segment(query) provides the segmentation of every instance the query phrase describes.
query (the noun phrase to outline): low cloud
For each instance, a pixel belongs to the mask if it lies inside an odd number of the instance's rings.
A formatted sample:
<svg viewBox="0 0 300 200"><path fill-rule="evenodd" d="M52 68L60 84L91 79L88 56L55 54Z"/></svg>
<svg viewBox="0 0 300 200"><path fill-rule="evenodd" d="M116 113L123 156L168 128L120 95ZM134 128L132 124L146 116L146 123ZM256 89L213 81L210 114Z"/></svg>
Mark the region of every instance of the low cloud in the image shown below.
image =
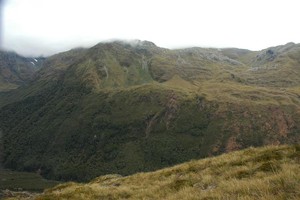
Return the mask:
<svg viewBox="0 0 300 200"><path fill-rule="evenodd" d="M298 0L274 1L271 5L268 1L252 0L241 1L237 0L220 1L216 0L206 1L193 0L185 1L175 0L153 1L141 4L138 0L123 1L117 0L104 1L90 0L83 1L65 0L5 0L3 16L2 33L2 48L8 49L27 56L51 55L56 53L78 47L88 47L110 38L147 40L153 42L158 46L169 48L174 48L194 46L223 48L221 47L235 47L256 50L289 42L299 43L300 28L297 26L300 15L298 11Z"/></svg>

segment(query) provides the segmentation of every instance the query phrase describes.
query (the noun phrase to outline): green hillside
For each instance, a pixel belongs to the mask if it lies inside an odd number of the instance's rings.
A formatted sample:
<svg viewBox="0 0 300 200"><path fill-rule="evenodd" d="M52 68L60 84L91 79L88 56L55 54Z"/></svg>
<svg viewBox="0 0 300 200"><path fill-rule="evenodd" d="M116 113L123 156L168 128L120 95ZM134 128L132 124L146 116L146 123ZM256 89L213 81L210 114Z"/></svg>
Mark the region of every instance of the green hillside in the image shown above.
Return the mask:
<svg viewBox="0 0 300 200"><path fill-rule="evenodd" d="M256 52L236 49L212 49L194 48L171 50L157 47L152 42L138 41L133 44L118 41L109 43L100 43L90 49L76 49L49 57L44 61L44 65L35 75L36 79L29 85L0 94L0 128L2 132L1 147L3 151L1 158L4 167L23 171L40 171L44 177L60 180L73 180L86 181L100 175L115 173L126 175L142 171L150 171L194 159L202 158L252 146L260 146L272 144L295 144L300 142L299 128L300 120L300 80L297 74L300 73L300 50L298 44L289 44Z"/></svg>
<svg viewBox="0 0 300 200"><path fill-rule="evenodd" d="M40 195L35 196L35 199L41 200L62 199L150 199L231 199L264 199L268 200L285 199L300 199L300 194L299 190L300 184L300 147L299 146L271 146L260 148L249 148L245 150L222 155L217 157L200 160L195 160L172 167L152 172L135 174L130 176L110 175L101 176L85 184L72 182L62 184L47 190Z"/></svg>

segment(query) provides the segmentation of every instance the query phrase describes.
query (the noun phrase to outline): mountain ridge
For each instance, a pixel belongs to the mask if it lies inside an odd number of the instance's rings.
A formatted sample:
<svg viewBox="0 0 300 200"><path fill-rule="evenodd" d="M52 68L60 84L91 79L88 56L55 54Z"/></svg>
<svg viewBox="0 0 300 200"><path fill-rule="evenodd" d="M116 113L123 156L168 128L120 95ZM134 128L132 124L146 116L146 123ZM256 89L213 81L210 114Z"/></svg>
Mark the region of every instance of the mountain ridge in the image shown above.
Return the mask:
<svg viewBox="0 0 300 200"><path fill-rule="evenodd" d="M15 89L19 86L28 84L34 78L34 74L41 66L44 59L43 57L33 58L27 58L19 55L13 52L10 52L0 51L0 62L1 60L0 67L0 92L2 91L6 91L11 89Z"/></svg>
<svg viewBox="0 0 300 200"><path fill-rule="evenodd" d="M206 157L249 147L273 144L292 144L299 143L300 105L300 81L299 74L300 54L299 45L289 44L257 52L232 49L214 49L192 48L180 50L171 50L158 47L151 43L132 45L121 42L99 43L90 49L76 49L49 57L44 62L44 66L36 73L35 78L30 84L0 95L0 128L3 133L3 163L5 167L17 170L34 171L39 170L43 176L60 180L87 180L103 174L118 173L126 175L142 171L149 171L194 159Z"/></svg>
<svg viewBox="0 0 300 200"><path fill-rule="evenodd" d="M231 64L232 65L247 65L251 66L249 70L254 71L268 69L275 69L279 64L266 65L266 61L273 61L275 58L275 54L268 58L265 58L268 51L269 57L271 52L282 53L287 54L285 53L293 48L298 48L299 45L290 42L284 45L266 48L260 51L252 51L243 49L229 48L220 49L216 48L209 48L193 47L181 49L168 49L157 47L154 43L147 41L142 41L138 40L128 41L117 40L112 42L102 42L90 48L77 48L64 52L56 54L47 58L45 63L42 64L44 69L41 73L47 73L44 71L52 71L52 73L63 70L64 67L68 67L77 57L81 57L90 52L97 52L98 55L94 53L94 57L100 55L102 51L113 51L113 49L123 48L123 50L128 49L137 50L136 52L142 56L147 57L147 54L152 54L154 61L158 62L158 64L163 65L161 58L156 54L166 53L166 56L170 59L177 59L177 61L171 65L177 66L181 64L183 68L185 64L190 65L201 64L199 59L201 58L203 64L209 64L206 62L214 62L219 61ZM198 61L194 59L194 63L189 63L182 59L183 54L187 54L198 57ZM244 56L250 54L250 61L246 61L236 57L240 55ZM129 66L128 60L119 61L121 66ZM165 81L166 77L153 77L158 81ZM36 58L24 58L31 60ZM42 76L39 72L38 77ZM145 59L144 63L148 63ZM244 52L241 54L237 52ZM119 51L115 51L116 54ZM259 54L255 52L261 52ZM292 54L287 56L293 56ZM124 56L129 56L125 54ZM158 79L162 78L162 80ZM263 60L268 59L270 60Z"/></svg>

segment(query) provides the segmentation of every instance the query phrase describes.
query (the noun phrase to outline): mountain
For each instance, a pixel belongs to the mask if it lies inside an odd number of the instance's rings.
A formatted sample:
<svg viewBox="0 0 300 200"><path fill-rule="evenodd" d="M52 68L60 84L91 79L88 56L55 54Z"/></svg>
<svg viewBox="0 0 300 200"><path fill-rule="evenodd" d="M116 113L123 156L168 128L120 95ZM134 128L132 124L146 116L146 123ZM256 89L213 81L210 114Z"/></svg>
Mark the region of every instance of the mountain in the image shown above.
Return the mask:
<svg viewBox="0 0 300 200"><path fill-rule="evenodd" d="M6 91L12 89L14 89L20 86L27 84L32 80L34 76L34 72L38 70L41 66L43 62L44 58L43 57L35 58L27 58L19 55L15 53L11 52L0 51L0 92L2 91Z"/></svg>
<svg viewBox="0 0 300 200"><path fill-rule="evenodd" d="M158 47L151 42L145 41L124 42L117 41L108 43L100 43L89 49L75 49L46 58L41 69L37 71L29 85L0 94L0 126L2 133L2 162L5 167L23 171L39 171L44 177L61 180L89 180L100 175L115 173L126 175L142 171L150 171L190 160L219 154L252 146L260 146L272 144L294 144L300 142L300 82L298 74L300 73L300 45L292 43L255 52L241 49L208 49L195 47L191 48L172 50Z"/></svg>
<svg viewBox="0 0 300 200"><path fill-rule="evenodd" d="M88 183L82 184L71 182L62 184L46 190L41 194L35 196L35 199L43 200L50 199L146 199L274 199L299 199L300 195L299 191L300 183L300 147L299 146L271 146L260 148L251 148L244 150L222 155L217 157L200 160L195 160L154 172L140 173L125 177L116 174L101 176L92 180ZM17 199L26 199L26 195L25 197Z"/></svg>

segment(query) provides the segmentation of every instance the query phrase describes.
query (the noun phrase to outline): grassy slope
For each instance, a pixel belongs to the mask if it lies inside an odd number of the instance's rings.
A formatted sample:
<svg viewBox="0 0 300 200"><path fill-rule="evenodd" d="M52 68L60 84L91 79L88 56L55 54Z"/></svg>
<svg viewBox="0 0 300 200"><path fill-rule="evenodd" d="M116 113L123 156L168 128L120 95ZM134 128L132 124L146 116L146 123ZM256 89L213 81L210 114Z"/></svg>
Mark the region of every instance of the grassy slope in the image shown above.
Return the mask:
<svg viewBox="0 0 300 200"><path fill-rule="evenodd" d="M267 87L284 87L282 88L293 86L299 87L300 80L299 71L300 44L287 43L289 44L268 48L257 52L253 52L245 50L239 50L225 49L223 50L224 54L241 62L248 66L245 70L240 73L236 74L236 78L239 78L242 83L248 84Z"/></svg>
<svg viewBox="0 0 300 200"><path fill-rule="evenodd" d="M108 175L99 177L86 184L72 183L66 183L47 190L41 195L36 198L40 200L53 199L273 199L300 199L300 147L299 146L271 146L260 148L251 148L244 150L222 155L217 157L191 161L172 167L153 172L145 173L140 173L125 177L117 175Z"/></svg>

